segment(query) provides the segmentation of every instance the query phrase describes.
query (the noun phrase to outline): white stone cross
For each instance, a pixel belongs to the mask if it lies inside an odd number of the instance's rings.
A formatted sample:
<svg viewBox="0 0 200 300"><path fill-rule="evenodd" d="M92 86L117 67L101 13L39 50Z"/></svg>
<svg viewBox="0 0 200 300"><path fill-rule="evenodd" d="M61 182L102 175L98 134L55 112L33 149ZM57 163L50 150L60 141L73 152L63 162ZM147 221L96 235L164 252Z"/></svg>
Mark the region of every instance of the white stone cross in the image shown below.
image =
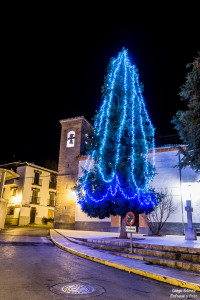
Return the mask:
<svg viewBox="0 0 200 300"><path fill-rule="evenodd" d="M186 200L186 205L185 210L187 213L187 228L185 228L185 239L188 240L196 240L196 234L194 228L193 230L192 221L192 216L193 208L191 206L191 200Z"/></svg>
<svg viewBox="0 0 200 300"><path fill-rule="evenodd" d="M188 226L186 227L191 228L192 228L192 216L193 208L191 206L191 200L186 200L186 205L185 210L187 213L187 220Z"/></svg>

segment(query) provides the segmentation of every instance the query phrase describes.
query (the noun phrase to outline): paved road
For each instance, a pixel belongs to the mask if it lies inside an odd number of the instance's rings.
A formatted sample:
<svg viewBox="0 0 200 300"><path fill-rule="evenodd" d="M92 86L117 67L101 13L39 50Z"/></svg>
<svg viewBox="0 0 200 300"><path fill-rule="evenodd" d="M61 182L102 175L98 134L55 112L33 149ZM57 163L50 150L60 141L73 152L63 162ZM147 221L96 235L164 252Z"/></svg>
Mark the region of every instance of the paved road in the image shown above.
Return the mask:
<svg viewBox="0 0 200 300"><path fill-rule="evenodd" d="M0 233L0 299L3 300L26 300L77 299L85 299L85 295L72 295L62 292L61 288L66 285L69 290L69 283L79 283L79 288L88 284L96 289L96 294L86 294L92 299L103 300L107 299L116 300L120 299L124 300L156 299L160 300L171 299L173 294L177 300L176 294L187 295L179 288L159 282L105 266L76 256L72 254L68 253L53 245L49 238L47 229L31 228L16 228L5 230Z"/></svg>

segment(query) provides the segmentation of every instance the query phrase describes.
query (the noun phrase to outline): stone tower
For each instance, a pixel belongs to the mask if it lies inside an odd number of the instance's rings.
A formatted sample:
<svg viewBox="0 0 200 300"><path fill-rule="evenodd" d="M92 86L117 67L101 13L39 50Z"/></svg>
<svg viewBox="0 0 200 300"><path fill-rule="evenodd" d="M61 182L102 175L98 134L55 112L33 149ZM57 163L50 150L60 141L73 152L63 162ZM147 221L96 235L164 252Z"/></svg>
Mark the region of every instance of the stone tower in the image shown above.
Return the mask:
<svg viewBox="0 0 200 300"><path fill-rule="evenodd" d="M76 199L71 189L76 183L78 178L79 166L79 157L85 150L85 144L87 133L91 127L91 125L82 115L81 117L71 118L65 119L60 121L62 127L61 132L60 148L59 157L58 173L57 182L57 195L55 211L55 218L54 227L57 228L74 229L75 223L75 219Z"/></svg>

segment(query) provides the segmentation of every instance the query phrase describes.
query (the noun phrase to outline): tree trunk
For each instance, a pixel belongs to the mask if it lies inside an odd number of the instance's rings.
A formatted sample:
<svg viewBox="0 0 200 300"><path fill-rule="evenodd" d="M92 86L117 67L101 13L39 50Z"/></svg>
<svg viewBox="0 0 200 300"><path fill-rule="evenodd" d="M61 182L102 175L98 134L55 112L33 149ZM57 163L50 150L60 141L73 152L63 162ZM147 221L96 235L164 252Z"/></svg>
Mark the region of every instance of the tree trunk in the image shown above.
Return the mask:
<svg viewBox="0 0 200 300"><path fill-rule="evenodd" d="M121 219L121 229L119 237L119 239L127 239L126 225L126 221L125 216L122 216Z"/></svg>

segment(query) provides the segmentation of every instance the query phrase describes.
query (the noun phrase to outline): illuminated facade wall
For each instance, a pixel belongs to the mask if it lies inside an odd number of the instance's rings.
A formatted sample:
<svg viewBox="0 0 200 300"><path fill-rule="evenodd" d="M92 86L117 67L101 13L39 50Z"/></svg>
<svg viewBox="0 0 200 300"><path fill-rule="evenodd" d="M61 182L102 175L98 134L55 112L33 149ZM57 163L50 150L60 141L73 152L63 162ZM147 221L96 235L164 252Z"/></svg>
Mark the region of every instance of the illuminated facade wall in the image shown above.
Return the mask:
<svg viewBox="0 0 200 300"><path fill-rule="evenodd" d="M200 174L198 174L193 171L188 167L184 169L180 172L178 167L174 167L178 164L178 149L173 147L161 148L157 148L155 156L156 174L153 180L152 185L158 192L167 190L170 195L172 195L174 204L177 206L175 213L170 216L165 225L163 229L163 233L170 234L183 234L183 228L186 224L187 220L187 215L185 209L186 204L186 200L191 200L193 209L193 222L195 227L200 227L200 220L199 216L200 212ZM76 212L76 222L82 222L83 224L89 222L95 222L95 219L89 218L86 214L82 212L80 207L81 206L77 205ZM87 156L80 158L79 165L79 176L81 176L82 170ZM140 227L145 226L142 223L142 218L140 218ZM110 219L105 219L101 221L105 221L110 222ZM97 219L96 222L100 222ZM112 221L111 226L112 228Z"/></svg>
<svg viewBox="0 0 200 300"><path fill-rule="evenodd" d="M75 221L76 199L75 193L70 189L77 183L79 169L78 171L79 162L78 157L85 151L85 147L86 135L91 125L84 117L77 117L73 118L65 119L60 121L61 127L61 138L60 143L59 162L58 169L57 192L57 198L55 210L55 222L54 224L55 228L75 229Z"/></svg>
<svg viewBox="0 0 200 300"><path fill-rule="evenodd" d="M4 192L3 197L8 200L7 215L5 224L16 225L28 225L31 221L35 224L42 224L42 217L50 218L48 217L54 217L54 211L56 192L56 180L57 172L52 171L48 169L32 164L28 163L17 163L17 166L13 163L6 165L15 168L16 173L20 175L19 179L15 179L10 181L5 182L5 188Z"/></svg>
<svg viewBox="0 0 200 300"><path fill-rule="evenodd" d="M158 192L167 188L168 193L172 195L174 202L177 206L175 213L171 215L167 221L167 226L163 227L163 232L167 233L172 232L182 233L183 223L187 223L187 214L185 210L186 200L191 200L192 205L193 209L193 216L192 214L193 222L195 227L200 227L200 216L199 218L200 210L200 175L195 172L189 167L183 168L181 171L177 166L179 160L178 153L178 149L171 147L162 148L156 149L155 161L156 163L156 174L152 183L152 186L156 188Z"/></svg>

